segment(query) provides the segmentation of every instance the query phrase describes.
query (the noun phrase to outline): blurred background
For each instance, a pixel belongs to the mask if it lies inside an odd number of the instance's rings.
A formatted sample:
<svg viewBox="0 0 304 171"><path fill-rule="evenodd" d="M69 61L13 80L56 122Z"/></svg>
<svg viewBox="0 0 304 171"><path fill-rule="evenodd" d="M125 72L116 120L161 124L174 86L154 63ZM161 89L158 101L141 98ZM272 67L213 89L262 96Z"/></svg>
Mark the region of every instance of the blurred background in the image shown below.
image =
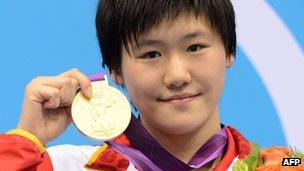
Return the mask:
<svg viewBox="0 0 304 171"><path fill-rule="evenodd" d="M303 53L304 43L304 0L249 0L233 0L237 18L238 46L238 51L235 64L232 68L228 69L224 92L220 101L221 117L223 123L236 127L251 141L257 142L264 147L272 145L296 146L304 150L304 57ZM0 132L4 133L9 130L15 128L20 114L25 86L34 78L40 75L47 76L55 75L75 67L88 75L105 71L101 66L101 56L95 34L94 20L97 0L67 0L63 1L57 0L0 0L0 88L1 92L0 101ZM92 141L81 135L72 124L61 137L51 142L49 146L59 144L99 144L103 142Z"/></svg>

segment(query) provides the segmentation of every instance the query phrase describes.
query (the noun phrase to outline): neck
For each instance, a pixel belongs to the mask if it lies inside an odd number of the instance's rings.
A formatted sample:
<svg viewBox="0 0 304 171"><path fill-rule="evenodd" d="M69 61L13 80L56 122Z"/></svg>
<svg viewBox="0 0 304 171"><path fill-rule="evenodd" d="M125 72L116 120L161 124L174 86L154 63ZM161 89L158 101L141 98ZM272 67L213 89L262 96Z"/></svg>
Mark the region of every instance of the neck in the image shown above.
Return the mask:
<svg viewBox="0 0 304 171"><path fill-rule="evenodd" d="M197 129L185 134L171 134L161 131L156 128L155 128L148 126L143 123L144 126L150 133L163 147L180 160L184 162L184 163L188 163L192 157L200 148L203 144L217 132L220 130L219 114L218 109L218 107L205 122L203 125L202 125Z"/></svg>

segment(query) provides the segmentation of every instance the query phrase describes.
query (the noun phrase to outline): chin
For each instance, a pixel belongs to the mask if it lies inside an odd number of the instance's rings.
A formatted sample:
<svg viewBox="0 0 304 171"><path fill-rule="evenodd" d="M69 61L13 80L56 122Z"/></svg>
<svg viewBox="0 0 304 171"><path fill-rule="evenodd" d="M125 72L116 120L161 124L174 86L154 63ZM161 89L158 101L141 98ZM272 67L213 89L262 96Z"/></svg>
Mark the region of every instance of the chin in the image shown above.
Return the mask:
<svg viewBox="0 0 304 171"><path fill-rule="evenodd" d="M184 134L188 134L193 132L197 130L203 126L206 122L210 116L209 112L206 111L202 109L198 109L197 111L192 110L190 111L183 111L185 112L175 111L165 112L159 111L155 111L152 113L157 113L157 115L143 115L142 119L146 121L147 125L150 125L151 128L155 129L164 133L179 135Z"/></svg>
<svg viewBox="0 0 304 171"><path fill-rule="evenodd" d="M202 124L198 122L198 120L195 121L195 122L187 120L188 121L182 120L184 121L175 122L177 121L169 122L168 122L164 120L159 122L158 122L156 126L160 131L170 134L174 134L178 135L191 133L192 132L198 129Z"/></svg>

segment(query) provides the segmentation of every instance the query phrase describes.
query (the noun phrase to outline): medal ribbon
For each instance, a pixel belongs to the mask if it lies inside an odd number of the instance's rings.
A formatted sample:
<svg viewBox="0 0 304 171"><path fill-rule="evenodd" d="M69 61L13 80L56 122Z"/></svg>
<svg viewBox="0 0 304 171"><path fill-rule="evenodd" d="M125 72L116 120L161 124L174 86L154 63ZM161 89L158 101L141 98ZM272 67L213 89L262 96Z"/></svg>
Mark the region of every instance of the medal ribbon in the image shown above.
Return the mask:
<svg viewBox="0 0 304 171"><path fill-rule="evenodd" d="M188 164L181 161L170 153L157 142L148 132L142 125L139 120L132 115L131 121L128 127L124 133L128 137L132 144L133 149L126 146L120 145L112 141L108 142L110 146L119 152L133 163L138 169L147 171L172 170L191 170L202 167L207 163L213 160L224 153L225 148L227 143L227 135L225 129L225 127L211 137L195 154L191 159Z"/></svg>
<svg viewBox="0 0 304 171"><path fill-rule="evenodd" d="M94 81L98 81L106 79L105 78L105 76L101 73L95 73L97 74L90 75L89 78L90 80L94 82Z"/></svg>
<svg viewBox="0 0 304 171"><path fill-rule="evenodd" d="M118 144L112 141L111 142L107 142L111 147L112 148L119 152L119 153L131 162L132 162L137 169L141 171L163 171L159 168L150 160L143 154L139 151L133 148L128 147L123 145Z"/></svg>

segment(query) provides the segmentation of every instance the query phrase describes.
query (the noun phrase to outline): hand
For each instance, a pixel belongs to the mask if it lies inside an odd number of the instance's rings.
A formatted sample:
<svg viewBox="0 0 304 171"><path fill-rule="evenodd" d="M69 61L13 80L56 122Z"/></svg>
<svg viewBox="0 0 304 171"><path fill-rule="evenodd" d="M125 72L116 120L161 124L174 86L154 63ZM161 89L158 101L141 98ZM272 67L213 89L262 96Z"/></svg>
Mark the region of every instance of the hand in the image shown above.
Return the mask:
<svg viewBox="0 0 304 171"><path fill-rule="evenodd" d="M68 125L72 122L71 113L71 105L74 97L75 97L78 85L81 87L81 91L86 97L90 98L92 90L91 89L91 83L88 77L76 69L72 69L57 76L51 77L38 77L32 80L26 87L21 116L17 128L26 130L37 136L42 143L46 145L50 141L54 139L63 133L66 129Z"/></svg>

